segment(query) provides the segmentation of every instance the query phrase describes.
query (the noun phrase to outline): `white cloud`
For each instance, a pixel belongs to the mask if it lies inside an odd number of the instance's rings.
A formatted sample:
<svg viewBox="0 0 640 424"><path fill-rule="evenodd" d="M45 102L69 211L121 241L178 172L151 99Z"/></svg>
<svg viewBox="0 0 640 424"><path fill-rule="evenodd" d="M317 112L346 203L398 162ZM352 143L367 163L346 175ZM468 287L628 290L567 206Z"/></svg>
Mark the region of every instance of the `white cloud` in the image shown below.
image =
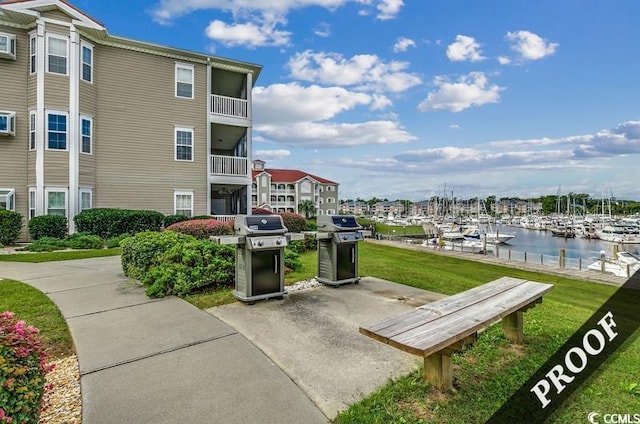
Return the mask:
<svg viewBox="0 0 640 424"><path fill-rule="evenodd" d="M421 83L421 79L416 75L404 71L410 66L407 62L394 61L387 63L383 62L377 55L367 54L356 55L348 59L337 53L315 52L307 50L291 57L287 65L290 70L290 76L295 79L317 83L344 86L351 86L358 90L380 92L401 92Z"/></svg>
<svg viewBox="0 0 640 424"><path fill-rule="evenodd" d="M451 129L459 129L461 128L460 125L456 124L450 124L449 127Z"/></svg>
<svg viewBox="0 0 640 424"><path fill-rule="evenodd" d="M226 46L232 47L241 45L250 48L272 45L285 45L289 43L291 33L275 29L275 24L269 23L258 25L256 23L234 24L228 24L219 20L215 20L210 23L206 29L206 35L213 40L217 41Z"/></svg>
<svg viewBox="0 0 640 424"><path fill-rule="evenodd" d="M378 19L383 20L391 19L395 18L404 4L402 0L380 0L377 6L379 13L377 16Z"/></svg>
<svg viewBox="0 0 640 424"><path fill-rule="evenodd" d="M490 85L487 78L483 72L473 72L465 76L460 77L456 82L451 82L447 77L443 76L436 77L434 81L437 90L432 92L419 104L418 108L422 111L445 110L449 110L453 112L459 112L473 106L480 106L485 104L498 102L500 98L500 92L506 88L494 84Z"/></svg>
<svg viewBox="0 0 640 424"><path fill-rule="evenodd" d="M396 122L388 121L369 121L357 123L311 122L301 122L291 125L278 125L264 124L255 126L257 130L271 140L289 145L323 148L334 147L344 147L366 145L404 143L417 139Z"/></svg>
<svg viewBox="0 0 640 424"><path fill-rule="evenodd" d="M410 47L415 47L416 45L415 41L411 39L404 37L399 37L393 47L393 51L397 53L400 52L405 52Z"/></svg>
<svg viewBox="0 0 640 424"><path fill-rule="evenodd" d="M325 22L320 22L314 31L314 34L320 37L326 38L327 37L331 35L331 26L330 24Z"/></svg>
<svg viewBox="0 0 640 424"><path fill-rule="evenodd" d="M447 47L447 57L452 61L467 61L476 62L486 59L482 55L480 44L472 37L461 35L456 35L456 41Z"/></svg>
<svg viewBox="0 0 640 424"><path fill-rule="evenodd" d="M502 65L506 65L511 63L511 59L506 56L499 56L497 60Z"/></svg>
<svg viewBox="0 0 640 424"><path fill-rule="evenodd" d="M506 39L512 43L511 49L516 52L521 60L528 61L538 60L555 53L558 43L549 42L538 35L528 31L520 30L521 31L507 32Z"/></svg>
<svg viewBox="0 0 640 424"><path fill-rule="evenodd" d="M291 153L289 150L281 149L276 149L274 150L255 150L254 157L258 158L262 160L275 160L282 159L291 155Z"/></svg>

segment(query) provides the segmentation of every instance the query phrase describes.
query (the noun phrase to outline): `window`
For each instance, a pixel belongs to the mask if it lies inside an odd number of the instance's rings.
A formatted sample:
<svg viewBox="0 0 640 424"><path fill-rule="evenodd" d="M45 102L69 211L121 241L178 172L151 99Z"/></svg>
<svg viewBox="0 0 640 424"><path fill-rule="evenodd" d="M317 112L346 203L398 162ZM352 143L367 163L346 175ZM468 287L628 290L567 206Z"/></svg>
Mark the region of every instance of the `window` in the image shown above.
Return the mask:
<svg viewBox="0 0 640 424"><path fill-rule="evenodd" d="M15 207L15 189L0 189L0 209L4 209L13 211Z"/></svg>
<svg viewBox="0 0 640 424"><path fill-rule="evenodd" d="M49 73L53 73L65 75L67 74L68 41L67 38L60 37L58 36L48 35L47 40L47 69Z"/></svg>
<svg viewBox="0 0 640 424"><path fill-rule="evenodd" d="M193 130L185 128L176 128L175 133L175 143L176 147L175 154L175 160L193 161Z"/></svg>
<svg viewBox="0 0 640 424"><path fill-rule="evenodd" d="M81 138L80 143L80 153L91 154L92 152L92 118L84 116L81 116L80 123L80 134Z"/></svg>
<svg viewBox="0 0 640 424"><path fill-rule="evenodd" d="M49 215L59 215L66 216L67 204L67 194L66 190L46 189L46 213Z"/></svg>
<svg viewBox="0 0 640 424"><path fill-rule="evenodd" d="M35 33L30 36L29 46L30 62L29 67L31 75L32 74L36 72L36 63L37 43L37 39Z"/></svg>
<svg viewBox="0 0 640 424"><path fill-rule="evenodd" d="M80 189L79 191L80 203L79 211L81 212L92 208L92 189Z"/></svg>
<svg viewBox="0 0 640 424"><path fill-rule="evenodd" d="M327 203L335 203L335 198L331 197L327 198Z"/></svg>
<svg viewBox="0 0 640 424"><path fill-rule="evenodd" d="M29 219L30 219L36 216L36 192L35 188L29 188L29 196L28 200L29 214Z"/></svg>
<svg viewBox="0 0 640 424"><path fill-rule="evenodd" d="M175 73L176 71L176 97L189 98L193 98L193 74L194 70L193 66L189 65L184 65L176 64Z"/></svg>
<svg viewBox="0 0 640 424"><path fill-rule="evenodd" d="M12 34L0 33L0 57L2 57L15 60L16 56L16 37Z"/></svg>
<svg viewBox="0 0 640 424"><path fill-rule="evenodd" d="M35 111L31 111L29 115L29 150L35 150L36 148L36 113Z"/></svg>
<svg viewBox="0 0 640 424"><path fill-rule="evenodd" d="M62 113L49 112L47 115L47 143L48 149L57 150L67 150L67 115Z"/></svg>
<svg viewBox="0 0 640 424"><path fill-rule="evenodd" d="M80 72L82 80L91 83L93 80L93 47L83 42L81 45L81 72Z"/></svg>
<svg viewBox="0 0 640 424"><path fill-rule="evenodd" d="M193 193L191 192L176 191L174 194L174 213L177 215L183 215L188 217L192 217L193 213Z"/></svg>
<svg viewBox="0 0 640 424"><path fill-rule="evenodd" d="M11 136L15 135L15 112L4 111L0 111L0 135L11 135Z"/></svg>

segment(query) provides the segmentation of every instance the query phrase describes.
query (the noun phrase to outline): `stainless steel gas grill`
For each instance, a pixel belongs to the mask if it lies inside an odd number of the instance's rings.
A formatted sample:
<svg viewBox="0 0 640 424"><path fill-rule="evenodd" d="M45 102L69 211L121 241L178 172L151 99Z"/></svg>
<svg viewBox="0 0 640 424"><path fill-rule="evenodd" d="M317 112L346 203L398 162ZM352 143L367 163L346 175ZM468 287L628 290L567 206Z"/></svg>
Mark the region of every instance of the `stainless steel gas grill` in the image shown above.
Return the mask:
<svg viewBox="0 0 640 424"><path fill-rule="evenodd" d="M238 237L236 241L236 270L234 295L237 299L252 304L257 300L272 298L282 298L286 292L284 288L284 249L287 245L286 229L280 215L238 215L235 219L234 229Z"/></svg>
<svg viewBox="0 0 640 424"><path fill-rule="evenodd" d="M344 215L321 215L317 217L318 236L318 274L317 279L322 283L334 286L350 283L357 283L360 279L358 272L358 242L363 241L363 234L359 231L363 228L358 224L354 216Z"/></svg>

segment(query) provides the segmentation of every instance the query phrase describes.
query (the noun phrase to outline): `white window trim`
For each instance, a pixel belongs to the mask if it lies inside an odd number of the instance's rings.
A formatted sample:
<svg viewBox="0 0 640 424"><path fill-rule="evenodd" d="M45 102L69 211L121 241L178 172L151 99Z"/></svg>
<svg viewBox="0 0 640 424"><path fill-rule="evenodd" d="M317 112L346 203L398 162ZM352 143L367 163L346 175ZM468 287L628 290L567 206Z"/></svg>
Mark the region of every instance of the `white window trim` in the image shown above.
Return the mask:
<svg viewBox="0 0 640 424"><path fill-rule="evenodd" d="M33 110L29 112L29 141L28 150L32 151L36 150L37 126L37 119L36 112L37 111ZM31 141L33 137L33 142Z"/></svg>
<svg viewBox="0 0 640 424"><path fill-rule="evenodd" d="M194 196L193 191L181 190L175 190L174 193L174 215L178 215L177 201L177 197L180 196L190 196L191 200L190 216L188 217L192 217L194 216L193 212L194 206ZM186 210L184 209L179 209L182 210Z"/></svg>
<svg viewBox="0 0 640 424"><path fill-rule="evenodd" d="M175 71L174 80L175 78L174 87L174 95L176 98L187 99L193 99L195 94L195 86L194 82L195 76L195 69L194 65L182 63L175 63ZM191 72L191 81L190 83L192 88L191 91L191 96L189 97L182 96L178 96L178 69L180 68L185 69L189 69Z"/></svg>
<svg viewBox="0 0 640 424"><path fill-rule="evenodd" d="M29 187L28 192L28 218L29 220L34 217L36 216L36 188L34 187Z"/></svg>
<svg viewBox="0 0 640 424"><path fill-rule="evenodd" d="M79 212L81 212L87 209L89 209L93 208L93 189L91 188L81 188L79 189L78 204L78 208ZM82 195L84 194L89 194L90 198L90 204L88 208L84 209L82 207Z"/></svg>
<svg viewBox="0 0 640 424"><path fill-rule="evenodd" d="M0 192L7 192L4 196L7 198L11 198L11 202L8 202L10 207L11 208L6 208L6 210L15 211L15 189L11 188L0 188Z"/></svg>
<svg viewBox="0 0 640 424"><path fill-rule="evenodd" d="M94 65L95 61L94 54L94 46L82 40L80 48L80 56L79 61L80 71L79 69L80 80L93 85L94 77ZM83 78L83 70L84 64L83 57L84 59L83 52L83 48L88 48L91 52L91 60L90 69L91 67L90 81Z"/></svg>
<svg viewBox="0 0 640 424"><path fill-rule="evenodd" d="M0 55L5 58L9 57L15 60L16 58L16 35L2 32L0 32L0 36L7 38L7 51L0 51Z"/></svg>
<svg viewBox="0 0 640 424"><path fill-rule="evenodd" d="M31 32L29 39L29 71L30 75L36 74L37 68L37 35L35 32Z"/></svg>
<svg viewBox="0 0 640 424"><path fill-rule="evenodd" d="M45 72L50 74L57 75L64 75L69 76L69 39L67 36L50 33L46 33L46 42L47 42L45 50ZM49 40L53 38L65 41L65 45L66 49L65 53L66 63L65 74L54 72L49 72L49 55L50 57L49 48Z"/></svg>
<svg viewBox="0 0 640 424"><path fill-rule="evenodd" d="M65 192L65 212L64 216L68 218L68 207L69 197L68 188L64 187L45 187L45 206L44 211L48 216L49 206L49 193L60 192Z"/></svg>
<svg viewBox="0 0 640 424"><path fill-rule="evenodd" d="M94 126L93 117L86 115L80 115L79 124L78 134L79 142L78 151L82 154L89 155L93 155L94 135ZM87 119L90 123L90 132L89 136L90 144L90 152L83 152L83 139L84 135L82 131L82 121Z"/></svg>
<svg viewBox="0 0 640 424"><path fill-rule="evenodd" d="M45 149L53 151L69 151L69 122L70 124L69 117L69 113L65 111L46 110L45 115L45 120L44 124L45 126ZM66 149L50 149L49 146L49 128L48 130L49 115L62 115L66 116L67 127L66 134Z"/></svg>
<svg viewBox="0 0 640 424"><path fill-rule="evenodd" d="M0 110L0 115L5 116L7 119L7 129L0 132L0 135L9 136L15 136L16 121L15 112L13 111L6 111Z"/></svg>
<svg viewBox="0 0 640 424"><path fill-rule="evenodd" d="M185 127L174 127L174 160L181 162L194 162L195 152L195 132L193 128ZM191 132L191 159L178 159L177 155L178 149L178 140L177 136L179 131L186 132Z"/></svg>

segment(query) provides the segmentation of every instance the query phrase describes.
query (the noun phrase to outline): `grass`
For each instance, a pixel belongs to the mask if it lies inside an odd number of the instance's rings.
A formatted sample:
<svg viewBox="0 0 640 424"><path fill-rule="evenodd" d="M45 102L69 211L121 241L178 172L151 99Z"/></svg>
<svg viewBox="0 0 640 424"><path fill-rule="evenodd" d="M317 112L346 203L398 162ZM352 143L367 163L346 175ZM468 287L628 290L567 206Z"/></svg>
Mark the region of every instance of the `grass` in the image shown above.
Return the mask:
<svg viewBox="0 0 640 424"><path fill-rule="evenodd" d="M43 342L46 347L46 352L51 359L57 359L66 357L74 353L72 339L65 321L60 312L52 301L42 292L26 284L13 280L0 280L0 311L14 311L18 318L38 328L43 338Z"/></svg>
<svg viewBox="0 0 640 424"><path fill-rule="evenodd" d="M20 253L0 255L0 262L6 261L13 262L21 262L38 263L56 261L93 258L99 257L116 256L121 253L121 249L117 247L118 248L89 250L70 250L50 252L34 253Z"/></svg>

